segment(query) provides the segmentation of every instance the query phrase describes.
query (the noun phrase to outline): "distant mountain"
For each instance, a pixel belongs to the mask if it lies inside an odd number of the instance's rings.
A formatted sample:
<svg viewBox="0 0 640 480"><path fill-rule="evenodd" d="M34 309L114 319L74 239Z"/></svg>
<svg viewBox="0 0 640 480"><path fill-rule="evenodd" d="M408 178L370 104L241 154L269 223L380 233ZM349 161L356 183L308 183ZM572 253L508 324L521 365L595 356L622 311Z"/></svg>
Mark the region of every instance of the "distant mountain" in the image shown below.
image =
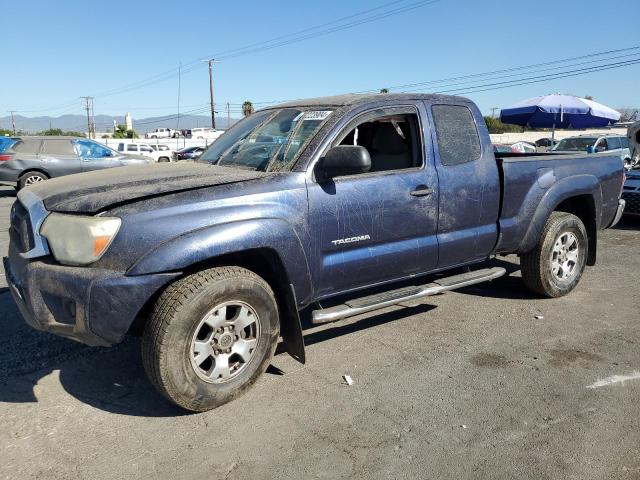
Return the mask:
<svg viewBox="0 0 640 480"><path fill-rule="evenodd" d="M82 115L64 115L57 117L44 116L31 118L15 114L16 129L33 134L51 128L59 128L66 131L74 131L85 132L87 128L87 117ZM136 132L142 134L153 129L163 127L176 128L177 122L176 118L167 119L167 116L133 119L133 127ZM210 116L200 115L186 115L180 117L179 129L187 129L197 127L209 127L211 120ZM124 116L95 115L96 132L113 131L114 120L119 124L124 124ZM12 125L10 116L0 117L0 128L11 129ZM227 128L227 117L216 117L216 128ZM231 124L235 123L239 119L231 118Z"/></svg>

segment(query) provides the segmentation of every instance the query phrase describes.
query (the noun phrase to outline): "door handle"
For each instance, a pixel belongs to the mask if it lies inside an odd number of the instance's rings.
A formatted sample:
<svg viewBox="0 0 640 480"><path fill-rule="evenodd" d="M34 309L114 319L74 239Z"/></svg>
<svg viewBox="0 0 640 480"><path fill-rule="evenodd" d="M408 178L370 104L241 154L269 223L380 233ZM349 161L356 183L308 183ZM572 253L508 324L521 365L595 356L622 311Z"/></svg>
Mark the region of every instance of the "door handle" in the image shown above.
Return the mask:
<svg viewBox="0 0 640 480"><path fill-rule="evenodd" d="M410 195L419 197L420 196L426 196L430 195L434 193L434 189L425 185L418 185L415 190L410 192Z"/></svg>

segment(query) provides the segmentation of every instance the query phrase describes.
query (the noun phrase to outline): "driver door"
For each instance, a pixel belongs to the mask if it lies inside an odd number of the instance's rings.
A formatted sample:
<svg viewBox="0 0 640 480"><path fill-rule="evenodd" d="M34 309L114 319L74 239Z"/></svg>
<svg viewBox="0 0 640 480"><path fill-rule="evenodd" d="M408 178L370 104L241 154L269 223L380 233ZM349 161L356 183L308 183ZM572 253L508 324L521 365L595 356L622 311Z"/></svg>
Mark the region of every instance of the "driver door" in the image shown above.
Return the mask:
<svg viewBox="0 0 640 480"><path fill-rule="evenodd" d="M365 147L371 155L371 169L367 173L336 177L330 180L319 182L313 179L308 182L309 217L311 236L311 250L314 254L316 295L323 297L359 288L409 277L431 270L437 265L438 257L437 231L438 181L436 173L429 163L431 149L430 138L422 136L424 118L415 104L395 107L383 107L357 115L337 135L331 145L356 145Z"/></svg>

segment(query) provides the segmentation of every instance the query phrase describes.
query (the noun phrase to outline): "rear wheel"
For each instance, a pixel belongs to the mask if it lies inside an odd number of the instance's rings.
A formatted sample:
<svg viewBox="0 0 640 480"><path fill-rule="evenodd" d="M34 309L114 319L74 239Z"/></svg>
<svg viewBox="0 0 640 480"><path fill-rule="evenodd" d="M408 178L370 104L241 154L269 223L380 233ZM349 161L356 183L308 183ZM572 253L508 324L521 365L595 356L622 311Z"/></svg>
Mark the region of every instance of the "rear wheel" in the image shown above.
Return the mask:
<svg viewBox="0 0 640 480"><path fill-rule="evenodd" d="M575 288L579 281L585 268L588 249L587 233L583 223L577 216L563 212L553 212L548 219L538 244L532 251L522 255L520 260L522 275L525 285L533 291L547 297L559 297L565 295Z"/></svg>
<svg viewBox="0 0 640 480"><path fill-rule="evenodd" d="M25 173L21 176L18 182L18 189L21 189L25 187L48 179L49 177L43 173L35 171Z"/></svg>
<svg viewBox="0 0 640 480"><path fill-rule="evenodd" d="M254 273L240 267L219 267L196 273L180 280L168 287L159 298L144 331L142 343L143 364L152 383L167 398L182 408L193 411L205 411L221 405L237 397L251 387L268 366L275 350L279 333L279 319L276 299L269 285Z"/></svg>
<svg viewBox="0 0 640 480"><path fill-rule="evenodd" d="M158 160L158 162L170 162L170 159L167 157L160 157Z"/></svg>

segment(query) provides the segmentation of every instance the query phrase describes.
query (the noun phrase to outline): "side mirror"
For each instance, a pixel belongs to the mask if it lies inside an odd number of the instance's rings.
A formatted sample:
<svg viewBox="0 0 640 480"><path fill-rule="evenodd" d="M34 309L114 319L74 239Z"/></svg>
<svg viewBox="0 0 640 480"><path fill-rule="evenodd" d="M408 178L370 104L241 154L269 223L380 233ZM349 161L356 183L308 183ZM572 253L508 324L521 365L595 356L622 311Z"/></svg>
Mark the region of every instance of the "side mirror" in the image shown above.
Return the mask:
<svg viewBox="0 0 640 480"><path fill-rule="evenodd" d="M346 175L350 175L369 172L371 168L371 160L370 155L367 149L361 146L342 145L331 148L324 157L320 159L317 172L319 176L326 179Z"/></svg>

